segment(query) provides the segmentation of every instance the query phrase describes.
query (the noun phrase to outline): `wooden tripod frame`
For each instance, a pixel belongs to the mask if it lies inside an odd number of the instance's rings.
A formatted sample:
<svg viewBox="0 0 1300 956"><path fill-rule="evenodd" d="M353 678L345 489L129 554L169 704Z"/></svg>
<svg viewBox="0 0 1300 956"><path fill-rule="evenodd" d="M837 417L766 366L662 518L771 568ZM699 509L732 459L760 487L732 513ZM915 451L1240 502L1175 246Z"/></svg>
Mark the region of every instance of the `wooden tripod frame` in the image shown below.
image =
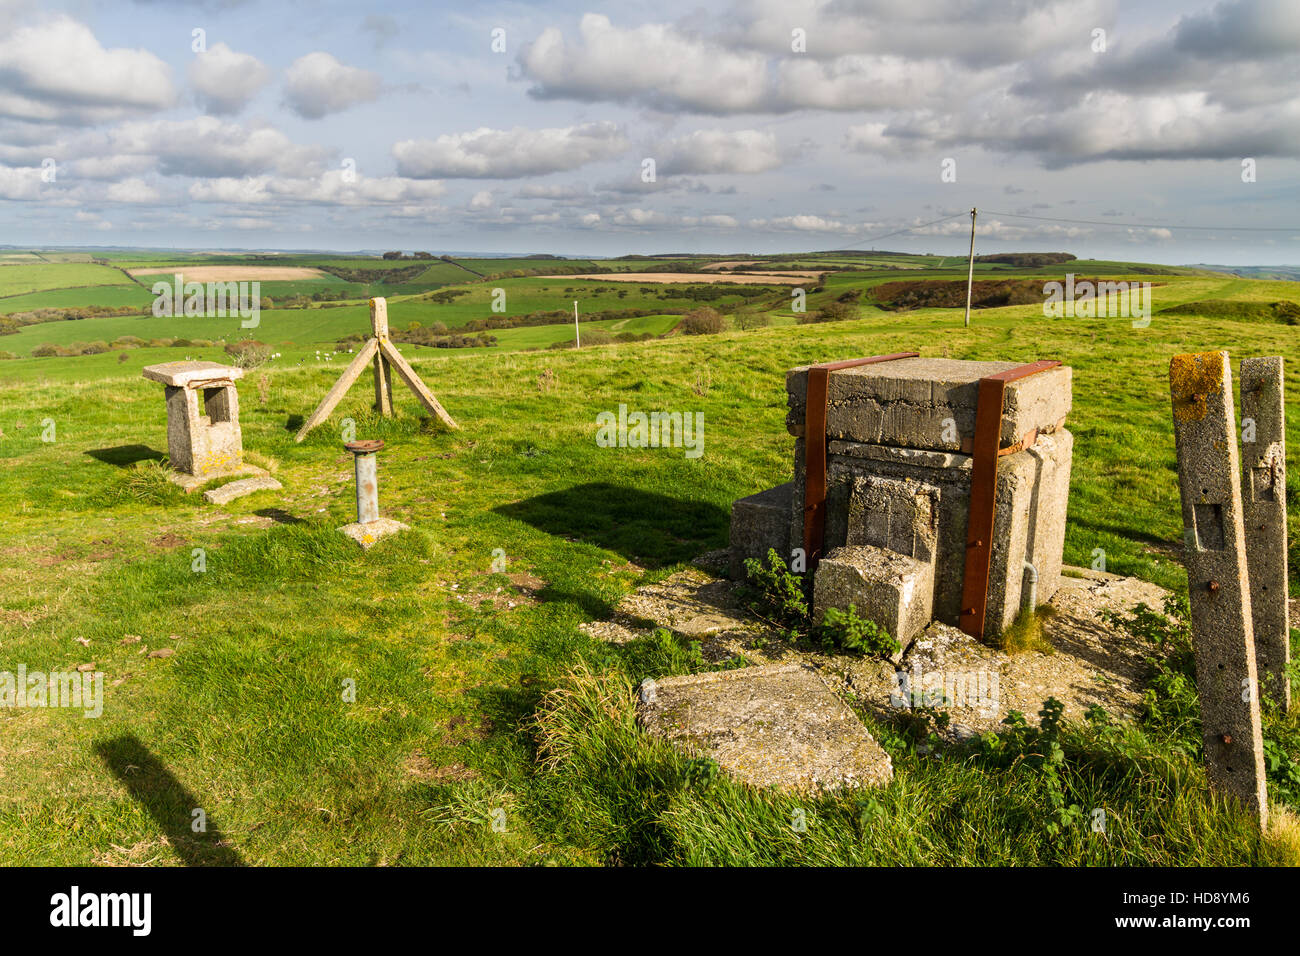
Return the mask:
<svg viewBox="0 0 1300 956"><path fill-rule="evenodd" d="M450 428L457 430L458 426L390 341L389 335L386 298L378 297L369 300L373 336L367 339L344 372L297 434L295 441L300 443L308 433L326 419L359 377L367 364L373 359L374 367L375 407L382 417L393 415L392 386L392 374L394 369L425 408Z"/></svg>

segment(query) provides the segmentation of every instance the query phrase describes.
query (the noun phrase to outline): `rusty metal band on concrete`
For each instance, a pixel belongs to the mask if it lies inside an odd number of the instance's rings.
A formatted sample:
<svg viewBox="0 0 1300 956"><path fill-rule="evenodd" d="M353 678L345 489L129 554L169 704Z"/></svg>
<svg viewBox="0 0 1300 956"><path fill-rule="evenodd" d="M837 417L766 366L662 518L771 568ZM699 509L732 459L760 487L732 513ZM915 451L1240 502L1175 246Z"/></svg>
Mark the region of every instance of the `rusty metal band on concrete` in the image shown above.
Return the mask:
<svg viewBox="0 0 1300 956"><path fill-rule="evenodd" d="M917 352L903 352L813 365L809 368L805 398L805 497L803 531L803 545L807 568L811 571L823 547L826 508L827 474L827 436L828 388L829 374L833 371L905 358L920 357Z"/></svg>
<svg viewBox="0 0 1300 956"><path fill-rule="evenodd" d="M1060 365L1059 360L1042 360L979 379L976 411L976 427L972 450L972 467L967 540L959 629L972 636L982 638L985 621L995 519L997 466L1000 455L1001 422L1007 384Z"/></svg>

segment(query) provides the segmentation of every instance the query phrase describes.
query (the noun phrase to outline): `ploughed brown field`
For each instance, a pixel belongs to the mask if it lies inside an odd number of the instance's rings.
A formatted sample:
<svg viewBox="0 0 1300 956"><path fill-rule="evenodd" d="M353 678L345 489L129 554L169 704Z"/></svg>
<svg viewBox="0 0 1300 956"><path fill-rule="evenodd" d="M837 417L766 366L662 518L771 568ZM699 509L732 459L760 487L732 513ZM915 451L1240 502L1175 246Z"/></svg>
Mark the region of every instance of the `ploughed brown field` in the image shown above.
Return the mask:
<svg viewBox="0 0 1300 956"><path fill-rule="evenodd" d="M131 276L164 275L181 274L186 281L202 282L215 281L261 281L294 280L324 278L325 274L318 269L305 267L243 266L182 266L141 268L128 270Z"/></svg>

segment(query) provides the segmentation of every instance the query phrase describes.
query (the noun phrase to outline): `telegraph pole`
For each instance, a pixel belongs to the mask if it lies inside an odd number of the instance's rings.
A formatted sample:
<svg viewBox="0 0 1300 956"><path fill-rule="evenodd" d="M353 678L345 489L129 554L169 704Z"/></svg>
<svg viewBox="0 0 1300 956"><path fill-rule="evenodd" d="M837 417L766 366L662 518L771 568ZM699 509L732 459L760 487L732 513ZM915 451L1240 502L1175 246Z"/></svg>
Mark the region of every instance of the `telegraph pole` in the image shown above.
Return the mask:
<svg viewBox="0 0 1300 956"><path fill-rule="evenodd" d="M973 255L977 209L973 206L970 212L972 223L971 229L970 248L968 271L968 284L965 314L965 326L969 328L973 278Z"/></svg>

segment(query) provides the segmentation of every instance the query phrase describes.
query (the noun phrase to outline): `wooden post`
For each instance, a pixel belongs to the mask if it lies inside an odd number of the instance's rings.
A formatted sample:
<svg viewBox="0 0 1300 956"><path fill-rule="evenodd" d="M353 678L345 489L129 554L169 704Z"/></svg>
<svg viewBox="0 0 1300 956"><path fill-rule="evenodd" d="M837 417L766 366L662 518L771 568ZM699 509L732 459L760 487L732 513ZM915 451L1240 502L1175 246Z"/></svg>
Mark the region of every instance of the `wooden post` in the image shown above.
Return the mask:
<svg viewBox="0 0 1300 956"><path fill-rule="evenodd" d="M402 357L390 339L385 298L378 297L370 300L373 335L366 341L342 375L298 433L295 440L300 443L310 431L326 419L360 375L367 363L374 359L376 406L382 415L391 415L393 410L392 393L393 372L394 368L423 406L450 428L459 427L420 379L408 362Z"/></svg>
<svg viewBox="0 0 1300 956"><path fill-rule="evenodd" d="M382 417L390 417L393 413L391 378L392 374L389 362L381 347L376 353L374 360L374 370L375 408ZM370 299L371 320L374 336L381 344L388 340L389 332L386 299L380 297Z"/></svg>
<svg viewBox="0 0 1300 956"><path fill-rule="evenodd" d="M969 328L973 280L973 251L975 235L975 230L977 210L973 207L970 213L972 222L971 229L970 246L968 270L968 286L965 313L965 326Z"/></svg>
<svg viewBox="0 0 1300 956"><path fill-rule="evenodd" d="M580 336L578 316L578 301L574 299L574 310L575 336L576 348L580 348Z"/></svg>
<svg viewBox="0 0 1300 956"><path fill-rule="evenodd" d="M1248 580L1231 371L1226 351L1176 355L1170 362L1170 382L1184 531L1183 561L1188 577L1194 656L1208 778L1212 790L1238 799L1258 819L1261 829L1267 824L1267 801L1250 587Z"/></svg>

